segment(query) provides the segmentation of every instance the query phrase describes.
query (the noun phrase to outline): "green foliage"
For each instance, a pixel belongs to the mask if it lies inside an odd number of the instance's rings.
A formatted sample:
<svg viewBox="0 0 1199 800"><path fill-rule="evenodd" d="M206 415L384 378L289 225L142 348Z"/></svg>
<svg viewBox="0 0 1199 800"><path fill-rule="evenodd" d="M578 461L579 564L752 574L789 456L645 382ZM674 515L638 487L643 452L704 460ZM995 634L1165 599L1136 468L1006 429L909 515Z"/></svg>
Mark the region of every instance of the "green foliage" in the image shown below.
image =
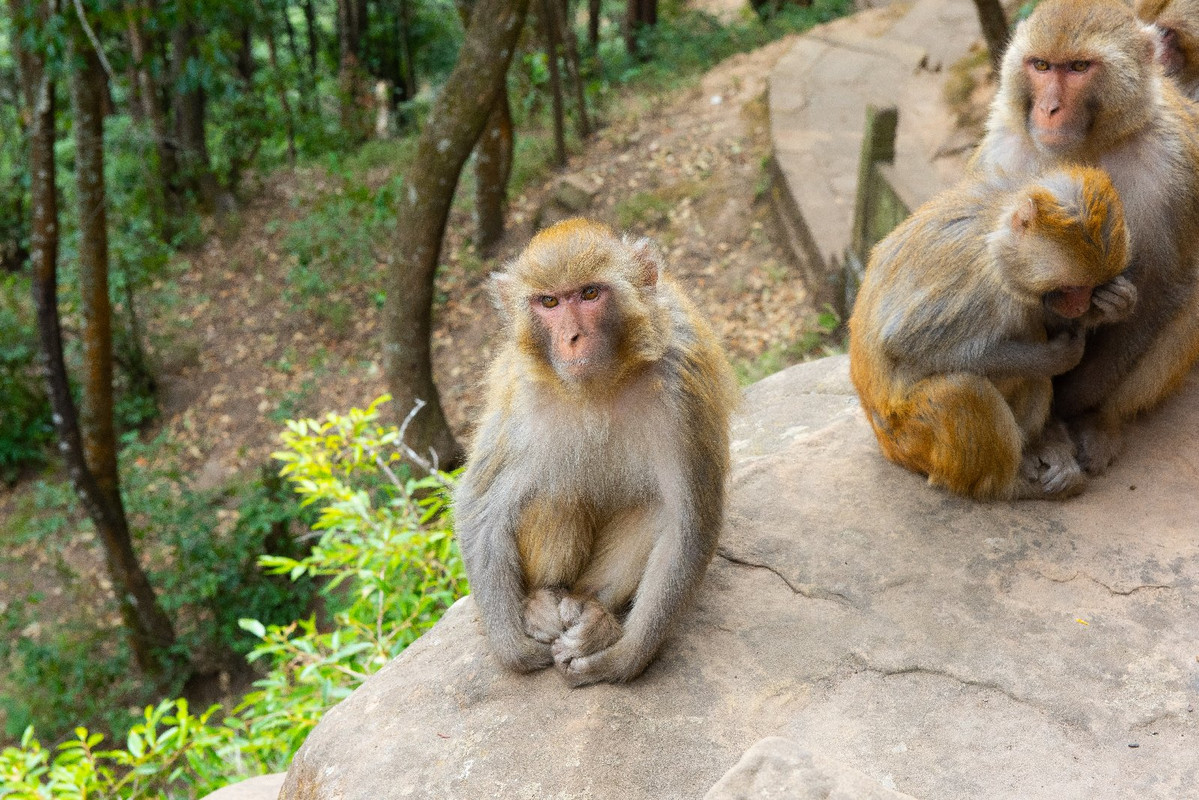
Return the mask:
<svg viewBox="0 0 1199 800"><path fill-rule="evenodd" d="M38 363L38 344L29 279L19 275L0 275L0 410L0 482L12 482L24 465L40 463L43 459L45 445L52 437L50 414Z"/></svg>
<svg viewBox="0 0 1199 800"><path fill-rule="evenodd" d="M430 627L466 588L461 559L449 531L444 476L422 479L406 478L397 454L398 430L378 425L380 399L365 410L288 423L284 451L278 455L303 504L320 510L314 528L323 533L311 552L304 556L272 555L260 559L267 571L294 579L319 578L331 624L319 625L312 617L281 626L243 618L239 626L260 641L248 657L265 663L266 673L240 703L224 714L218 706L194 716L183 699L168 700L146 708L118 745L103 750L104 738L81 727L56 748L45 748L27 728L18 745L0 751L0 796L22 800L97 797L115 800L200 797L234 780L284 768L323 713ZM242 504L241 517L254 516Z"/></svg>
<svg viewBox="0 0 1199 800"><path fill-rule="evenodd" d="M840 318L829 306L817 315L808 329L794 342L769 348L754 360L738 362L734 366L739 383L744 387L796 363L838 352L839 348L835 338L840 325Z"/></svg>
<svg viewBox="0 0 1199 800"><path fill-rule="evenodd" d="M246 656L256 642L242 630L238 620L249 615L267 623L284 624L307 612L317 591L312 580L291 581L259 571L256 560L264 553L298 556L302 551L290 528L304 515L297 500L274 475L232 482L227 490L199 491L190 488L184 474L160 464L177 463L179 446L161 437L149 443L130 442L120 454L126 509L139 551L152 553L150 576L164 609L175 622L181 662L189 656L203 663L227 663ZM71 613L57 614L37 595L9 605L0 616L0 627L10 634L0 646L0 706L5 712L7 736L17 736L28 723L56 739L82 723L121 733L133 722L126 709L154 699L154 689L139 683L123 638L112 626L118 610L95 591L93 577L73 569L69 551L80 535L70 520L77 518L74 495L67 484L37 483L31 511L18 544L33 544L56 565ZM83 522L84 538L92 537L90 522Z"/></svg>

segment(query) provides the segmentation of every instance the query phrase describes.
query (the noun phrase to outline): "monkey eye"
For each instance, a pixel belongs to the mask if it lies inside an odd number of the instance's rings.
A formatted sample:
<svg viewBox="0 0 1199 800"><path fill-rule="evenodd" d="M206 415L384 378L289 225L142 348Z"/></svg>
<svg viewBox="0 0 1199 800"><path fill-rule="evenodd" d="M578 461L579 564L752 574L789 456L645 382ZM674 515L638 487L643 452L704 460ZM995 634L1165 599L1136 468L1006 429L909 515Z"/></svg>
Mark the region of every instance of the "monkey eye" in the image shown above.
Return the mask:
<svg viewBox="0 0 1199 800"><path fill-rule="evenodd" d="M595 300L599 295L599 287L592 285L590 285L583 288L581 292L582 300L589 301Z"/></svg>
<svg viewBox="0 0 1199 800"><path fill-rule="evenodd" d="M1075 60L1070 63L1070 70L1077 73L1085 72L1091 67L1091 61L1087 60Z"/></svg>
<svg viewBox="0 0 1199 800"><path fill-rule="evenodd" d="M1049 71L1050 65L1045 59L1032 59L1031 63L1034 69L1041 72Z"/></svg>
<svg viewBox="0 0 1199 800"><path fill-rule="evenodd" d="M539 299L542 306L548 309L554 308L559 304L559 300L555 297L550 295L544 295Z"/></svg>

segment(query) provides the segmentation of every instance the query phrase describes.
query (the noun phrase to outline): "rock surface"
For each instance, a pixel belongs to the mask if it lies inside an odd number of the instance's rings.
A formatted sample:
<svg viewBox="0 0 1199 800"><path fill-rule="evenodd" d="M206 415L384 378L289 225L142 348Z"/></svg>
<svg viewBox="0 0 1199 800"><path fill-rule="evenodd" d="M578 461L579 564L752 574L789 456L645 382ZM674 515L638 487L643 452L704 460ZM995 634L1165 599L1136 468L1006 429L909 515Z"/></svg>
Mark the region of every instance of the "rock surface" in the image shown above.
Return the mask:
<svg viewBox="0 0 1199 800"><path fill-rule="evenodd" d="M777 190L786 197L771 197L801 262L813 264L810 281L820 303L832 300L819 292L850 243L867 105L900 107L896 146L896 187L912 209L960 179L968 154L960 152L939 156L955 121L943 100L944 70L966 55L981 37L975 5L967 0L916 0L891 4L832 21L799 38L791 50L777 62L769 77L769 108Z"/></svg>
<svg viewBox="0 0 1199 800"><path fill-rule="evenodd" d="M742 758L705 796L705 800L911 800L910 796L887 789L863 774L820 755L805 750L793 741L779 737L769 737L752 746Z"/></svg>
<svg viewBox="0 0 1199 800"><path fill-rule="evenodd" d="M850 388L845 356L784 370L750 388L734 430L735 464L725 536L699 597L646 673L631 685L569 689L552 670L524 677L503 672L488 652L472 601L460 600L437 626L326 716L296 756L280 797L289 800L386 800L390 798L701 798L751 745L767 736L784 736L891 789L925 800L1180 798L1192 796L1199 779L1199 382L1192 374L1180 395L1130 428L1130 447L1111 470L1071 501L979 504L949 496L882 458Z"/></svg>
<svg viewBox="0 0 1199 800"><path fill-rule="evenodd" d="M227 786L207 796L201 800L275 800L284 781L284 773L274 773L244 780Z"/></svg>

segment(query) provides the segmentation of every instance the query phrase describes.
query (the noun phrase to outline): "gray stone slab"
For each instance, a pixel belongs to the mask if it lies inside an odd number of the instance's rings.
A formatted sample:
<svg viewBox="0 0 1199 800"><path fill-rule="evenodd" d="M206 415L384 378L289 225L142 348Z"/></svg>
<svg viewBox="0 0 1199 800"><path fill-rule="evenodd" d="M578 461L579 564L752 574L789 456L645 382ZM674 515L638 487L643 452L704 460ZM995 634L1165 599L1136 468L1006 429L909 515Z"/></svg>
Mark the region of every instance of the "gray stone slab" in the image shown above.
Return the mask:
<svg viewBox="0 0 1199 800"><path fill-rule="evenodd" d="M970 0L920 0L911 4L900 4L831 23L801 38L776 65L769 78L769 103L773 149L786 191L792 195L816 249L804 255L830 266L839 261L850 240L860 150L867 105L900 107L896 170L902 195L916 206L959 179L966 156L933 159L954 124L942 101L943 67L964 56L979 36L976 13Z"/></svg>
<svg viewBox="0 0 1199 800"><path fill-rule="evenodd" d="M247 779L222 788L206 796L203 800L276 800L285 777L285 773L275 773Z"/></svg>
<svg viewBox="0 0 1199 800"><path fill-rule="evenodd" d="M570 690L552 670L524 677L503 672L490 655L472 601L460 600L437 626L325 717L296 757L281 795L285 800L385 800L389 798L700 798L762 737L783 736L886 787L925 800L1019 798L1023 800L1174 800L1194 796L1199 771L1199 381L1192 375L1179 396L1131 427L1128 452L1081 496L1065 502L973 503L948 495L882 458L850 390L843 356L787 370L750 388L733 430L737 449L725 536L699 596L646 674L631 684Z"/></svg>

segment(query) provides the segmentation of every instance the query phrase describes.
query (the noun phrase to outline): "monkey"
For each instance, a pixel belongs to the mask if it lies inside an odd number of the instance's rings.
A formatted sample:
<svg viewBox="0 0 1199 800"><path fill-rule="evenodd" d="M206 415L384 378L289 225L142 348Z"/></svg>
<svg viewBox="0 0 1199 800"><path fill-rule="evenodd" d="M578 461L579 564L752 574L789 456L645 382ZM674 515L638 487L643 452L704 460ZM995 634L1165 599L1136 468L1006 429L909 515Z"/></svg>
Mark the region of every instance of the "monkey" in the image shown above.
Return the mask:
<svg viewBox="0 0 1199 800"><path fill-rule="evenodd" d="M1199 100L1199 3L1194 0L1136 0L1135 15L1144 22L1151 25L1156 47L1156 57L1167 75L1175 82L1183 95L1192 100Z"/></svg>
<svg viewBox="0 0 1199 800"><path fill-rule="evenodd" d="M1135 311L1124 320L1090 331L1081 363L1054 379L1054 413L1068 422L1080 463L1089 474L1100 474L1120 452L1123 422L1154 406L1179 387L1199 354L1199 120L1193 107L1163 75L1154 60L1154 42L1127 5L1116 0L1045 0L1017 28L1002 61L999 89L990 109L986 133L972 161L972 174L1028 179L1067 163L1104 168L1121 198L1131 242L1128 276L1139 294Z"/></svg>
<svg viewBox="0 0 1199 800"><path fill-rule="evenodd" d="M468 579L491 649L504 666L523 673L555 665L571 686L636 679L654 658L671 624L694 592L714 554L723 521L724 486L729 464L729 419L740 391L714 334L675 281L663 272L663 258L650 240L622 240L604 224L573 218L538 233L516 259L491 277L493 296L506 321L502 344L487 374L485 407L454 500L456 528Z"/></svg>
<svg viewBox="0 0 1199 800"><path fill-rule="evenodd" d="M927 475L930 483L974 499L1066 498L1081 491L1086 481L1060 423L1050 421L1053 377L1072 369L1083 356L1083 329L1127 318L1136 305L1136 288L1121 274L1127 266L1128 240L1120 201L1107 175L1098 169L1071 167L1014 188L1003 181L968 181L928 201L873 249L849 324L851 377L884 455L909 469Z"/></svg>

